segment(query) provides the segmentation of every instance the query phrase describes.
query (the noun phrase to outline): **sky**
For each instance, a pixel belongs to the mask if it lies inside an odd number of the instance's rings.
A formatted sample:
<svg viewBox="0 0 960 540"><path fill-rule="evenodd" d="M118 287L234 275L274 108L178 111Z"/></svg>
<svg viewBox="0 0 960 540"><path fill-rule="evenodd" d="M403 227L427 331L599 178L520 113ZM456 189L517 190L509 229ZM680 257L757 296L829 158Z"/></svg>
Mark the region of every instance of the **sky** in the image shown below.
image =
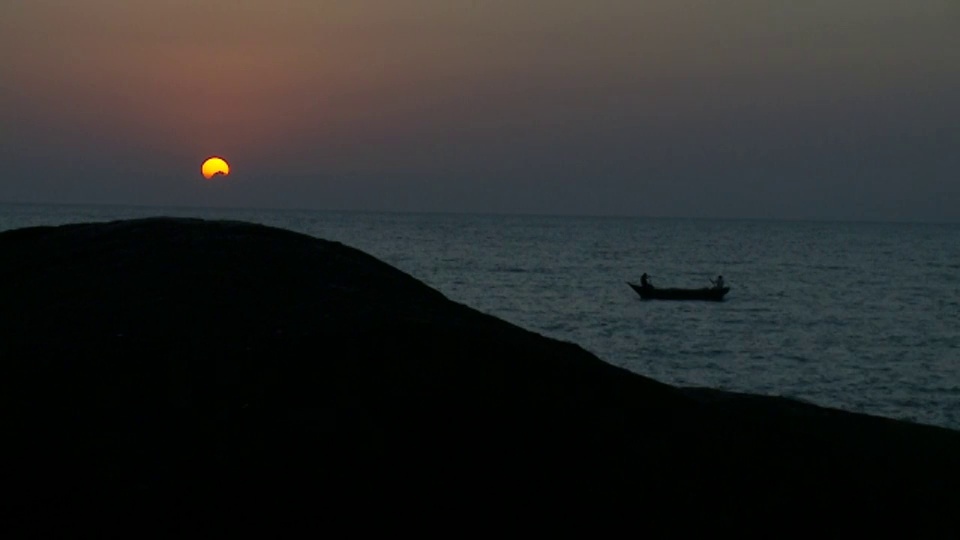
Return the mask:
<svg viewBox="0 0 960 540"><path fill-rule="evenodd" d="M8 0L0 4L0 201L13 202L361 210L741 218L960 221L960 3L955 0L580 0ZM232 174L203 180L199 164L212 154L229 160Z"/></svg>

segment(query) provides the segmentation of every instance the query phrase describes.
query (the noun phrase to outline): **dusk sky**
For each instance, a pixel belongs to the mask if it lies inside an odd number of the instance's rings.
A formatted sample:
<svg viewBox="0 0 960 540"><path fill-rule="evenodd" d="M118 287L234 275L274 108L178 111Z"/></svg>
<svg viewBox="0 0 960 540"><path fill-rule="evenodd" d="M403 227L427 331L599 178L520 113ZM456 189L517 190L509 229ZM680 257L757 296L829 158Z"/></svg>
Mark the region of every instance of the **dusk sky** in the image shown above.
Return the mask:
<svg viewBox="0 0 960 540"><path fill-rule="evenodd" d="M361 0L339 1L307 0L8 0L0 4L0 201L325 209L754 218L960 221L960 3L956 0ZM204 180L200 163L212 154L230 161L231 175Z"/></svg>

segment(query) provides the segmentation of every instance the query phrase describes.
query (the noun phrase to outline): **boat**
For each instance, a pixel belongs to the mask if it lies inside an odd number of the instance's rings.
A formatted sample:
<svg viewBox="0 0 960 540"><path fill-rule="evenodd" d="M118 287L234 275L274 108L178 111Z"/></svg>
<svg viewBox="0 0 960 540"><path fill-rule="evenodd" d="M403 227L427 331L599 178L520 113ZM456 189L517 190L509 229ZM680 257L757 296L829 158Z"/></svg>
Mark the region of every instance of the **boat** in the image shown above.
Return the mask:
<svg viewBox="0 0 960 540"><path fill-rule="evenodd" d="M627 283L643 300L695 300L722 301L731 288L728 287L708 287L691 289L677 288L659 288L651 286L643 286L628 282Z"/></svg>

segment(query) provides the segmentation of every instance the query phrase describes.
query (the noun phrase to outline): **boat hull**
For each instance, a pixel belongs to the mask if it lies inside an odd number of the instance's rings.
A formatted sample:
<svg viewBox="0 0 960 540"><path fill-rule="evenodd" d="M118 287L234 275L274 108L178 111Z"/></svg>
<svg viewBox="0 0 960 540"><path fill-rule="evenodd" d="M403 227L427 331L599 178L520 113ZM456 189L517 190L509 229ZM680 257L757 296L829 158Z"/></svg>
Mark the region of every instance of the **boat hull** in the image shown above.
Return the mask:
<svg viewBox="0 0 960 540"><path fill-rule="evenodd" d="M693 289L644 287L630 282L626 282L643 300L693 300L716 301L722 301L724 297L729 291L729 287L717 288L713 287Z"/></svg>

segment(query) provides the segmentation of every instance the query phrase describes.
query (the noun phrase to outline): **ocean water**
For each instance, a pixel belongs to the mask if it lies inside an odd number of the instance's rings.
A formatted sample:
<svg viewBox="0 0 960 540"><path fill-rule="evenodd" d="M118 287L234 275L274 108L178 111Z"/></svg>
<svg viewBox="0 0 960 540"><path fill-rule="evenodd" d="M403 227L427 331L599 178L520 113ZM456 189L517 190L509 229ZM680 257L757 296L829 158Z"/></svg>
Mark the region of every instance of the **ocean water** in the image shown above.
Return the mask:
<svg viewBox="0 0 960 540"><path fill-rule="evenodd" d="M280 210L242 210L92 206L0 205L0 229L162 215L244 220L282 227L354 246L410 274L455 300L546 336L578 344L608 362L670 384L787 396L826 406L960 429L960 224L847 223L427 214L354 213ZM701 287L721 273L732 290L723 303L643 301L625 284L648 272L657 286Z"/></svg>

